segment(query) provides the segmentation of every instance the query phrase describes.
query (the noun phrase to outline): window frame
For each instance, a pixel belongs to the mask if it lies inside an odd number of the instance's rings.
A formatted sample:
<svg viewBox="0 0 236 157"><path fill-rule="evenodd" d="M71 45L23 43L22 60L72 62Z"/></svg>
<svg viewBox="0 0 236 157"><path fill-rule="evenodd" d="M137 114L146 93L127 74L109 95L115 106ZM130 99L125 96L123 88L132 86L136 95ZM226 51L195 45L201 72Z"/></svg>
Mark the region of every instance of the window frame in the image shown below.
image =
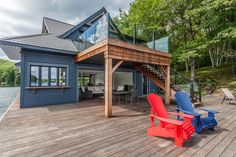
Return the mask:
<svg viewBox="0 0 236 157"><path fill-rule="evenodd" d="M53 64L39 63L29 62L27 68L28 66L27 70L28 68L28 73L27 77L28 77L27 81L28 87L50 87L48 88L53 87L51 88L56 87L67 87L69 84L69 66L67 65L57 64ZM31 83L31 67L34 66L39 67L39 79L38 77L39 81L38 86L32 86ZM42 86L42 67L47 67L48 69L48 85L46 86ZM66 68L65 73L66 71L65 76L65 85L59 85L59 69L61 68ZM57 69L57 85L51 85L51 68L53 67Z"/></svg>
<svg viewBox="0 0 236 157"><path fill-rule="evenodd" d="M41 70L40 71L41 78L39 79L40 81L40 86L45 87L46 87L50 86L49 82L50 80L50 76L49 71L50 73L50 67L48 66L41 66L40 68ZM42 78L43 74L42 76L43 73L43 69L42 71L43 68L47 68L48 72L47 70L47 85L43 85L42 82Z"/></svg>
<svg viewBox="0 0 236 157"><path fill-rule="evenodd" d="M29 70L30 68L29 72L30 70L29 75L29 86L32 87L40 87L40 67L39 66L31 65L30 66ZM32 75L31 67L37 67L38 69L38 81L37 85L33 86L30 84L32 84L31 80L32 76L31 73Z"/></svg>
<svg viewBox="0 0 236 157"><path fill-rule="evenodd" d="M65 67L58 67L58 82L59 86L66 86L67 85L67 81L68 77L67 68ZM61 75L60 76L61 72L60 70L62 69L65 69L65 76L64 81L65 85L62 85L60 84L61 78L60 79Z"/></svg>
<svg viewBox="0 0 236 157"><path fill-rule="evenodd" d="M51 66L50 69L50 75L49 82L51 83L48 85L52 87L59 86L59 80L58 76L59 76L58 72L59 70L58 71L59 67L53 66ZM55 68L56 70L56 85L52 85L51 78L52 78L52 74L51 71L52 73L52 68Z"/></svg>

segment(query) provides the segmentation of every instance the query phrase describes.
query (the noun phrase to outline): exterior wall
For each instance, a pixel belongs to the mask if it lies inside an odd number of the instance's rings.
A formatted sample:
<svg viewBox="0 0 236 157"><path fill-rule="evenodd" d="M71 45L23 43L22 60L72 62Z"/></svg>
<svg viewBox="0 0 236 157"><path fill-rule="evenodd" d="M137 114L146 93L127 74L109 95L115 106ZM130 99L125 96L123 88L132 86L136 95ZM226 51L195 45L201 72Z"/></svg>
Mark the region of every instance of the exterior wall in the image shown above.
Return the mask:
<svg viewBox="0 0 236 157"><path fill-rule="evenodd" d="M21 53L21 96L20 107L24 108L25 107L35 107L40 106L60 104L69 103L74 103L78 101L77 78L78 71L77 73L78 66L74 62L73 56L63 55L50 54L45 52L36 52L28 50L22 50ZM26 88L29 87L29 76L30 74L29 67L31 63L36 64L45 65L55 65L55 66L59 65L68 66L68 84L69 88L63 91L60 89L39 89L35 90ZM142 75L133 69L125 68L121 68L117 71L129 72L133 72L133 82L139 92L139 95L143 95ZM90 65L80 65L80 69L91 69L104 70L104 66ZM160 89L151 82L150 83L150 92L157 93Z"/></svg>
<svg viewBox="0 0 236 157"><path fill-rule="evenodd" d="M48 105L71 103L77 102L77 64L75 64L73 56L57 55L53 54L49 54L45 52L36 52L29 50L22 50L21 53L21 78L22 76L21 83L21 100L20 105L22 108L27 107L32 107ZM60 89L39 89L35 90L26 88L29 87L30 69L30 67L29 67L31 63L35 64L60 66L59 65L68 67L68 84L69 88L64 90Z"/></svg>
<svg viewBox="0 0 236 157"><path fill-rule="evenodd" d="M113 75L113 82L114 80L113 85L113 89L117 89L119 85L134 85L135 83L133 77L134 77L134 73L132 72L123 72L119 71L121 72L115 72Z"/></svg>
<svg viewBox="0 0 236 157"><path fill-rule="evenodd" d="M137 87L137 83L135 82L137 82L136 75L137 72L132 68L124 67L120 67L115 71L118 72L127 72L131 73L132 71L133 75L131 76L130 74L127 79L128 80L124 80L125 74L119 73L119 74L117 73L113 74L113 82L114 80L113 85L114 87L112 88L116 89L118 87L117 84L116 82L115 84L115 81L119 81L119 77L123 79L121 83L120 81L119 84L124 84L125 81L127 83L125 84L131 85L135 85L133 86ZM104 65L100 65L86 64L79 64L79 69L86 70L99 70L104 71ZM102 82L104 82L100 80L105 78L103 77L105 76L99 76L99 81ZM131 83L131 79L133 79L133 83Z"/></svg>
<svg viewBox="0 0 236 157"><path fill-rule="evenodd" d="M143 94L143 87L142 78L142 74L136 71L135 74L136 83L136 87L139 92L139 95L142 96Z"/></svg>
<svg viewBox="0 0 236 157"><path fill-rule="evenodd" d="M143 75L141 73L137 72L135 72L136 86L137 90L138 88L139 94L140 96L144 95L143 92ZM158 94L160 89L159 88L159 87L155 85L152 81L149 81L149 91L152 93L156 93Z"/></svg>
<svg viewBox="0 0 236 157"><path fill-rule="evenodd" d="M159 91L160 90L158 86L156 86L151 80L150 83L150 90L148 90L152 93L156 93L156 95Z"/></svg>

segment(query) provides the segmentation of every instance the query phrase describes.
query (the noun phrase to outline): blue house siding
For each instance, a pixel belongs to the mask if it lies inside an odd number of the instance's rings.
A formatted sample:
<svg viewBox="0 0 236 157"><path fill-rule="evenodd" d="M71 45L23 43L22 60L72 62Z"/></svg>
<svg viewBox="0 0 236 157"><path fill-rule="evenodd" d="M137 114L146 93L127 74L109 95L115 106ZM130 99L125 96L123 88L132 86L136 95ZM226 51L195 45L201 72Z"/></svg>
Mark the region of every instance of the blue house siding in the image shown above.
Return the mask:
<svg viewBox="0 0 236 157"><path fill-rule="evenodd" d="M159 87L155 85L151 80L150 82L150 92L153 93L158 93L159 91Z"/></svg>
<svg viewBox="0 0 236 157"><path fill-rule="evenodd" d="M23 107L31 107L49 105L68 103L72 103L77 102L77 65L74 61L74 60L73 56L59 55L51 54L44 52L36 52L28 50L22 50L21 53L21 64L22 62L21 71L21 77L22 75L21 83L21 101L20 106ZM30 65L30 64L41 65L59 65L68 67L68 84L69 88L64 90L60 89L39 89L35 90L26 88L29 87L30 69L29 71Z"/></svg>
<svg viewBox="0 0 236 157"><path fill-rule="evenodd" d="M104 70L104 66L82 64L78 65L74 62L74 57L67 55L62 55L50 54L46 52L37 52L29 50L21 50L21 78L22 76L21 83L21 98L20 105L22 108L27 107L33 107L51 105L69 103L74 103L78 101L77 79L78 71L78 66L81 69L93 69ZM68 67L68 85L70 88L62 90L63 89L39 89L35 90L26 88L29 87L30 72L30 68L29 70L31 64L38 65L43 65L47 66L52 65L59 65ZM127 68L121 68L117 71L126 71L133 72L133 79L134 84L139 91L139 95L143 95L142 75L133 69ZM150 92L158 93L158 87L151 82L150 83Z"/></svg>
<svg viewBox="0 0 236 157"><path fill-rule="evenodd" d="M142 76L143 78L142 74L136 71L135 73L136 83L136 87L138 91L140 96L144 95L143 94L143 89Z"/></svg>
<svg viewBox="0 0 236 157"><path fill-rule="evenodd" d="M138 88L139 94L141 97L143 94L143 75L141 73L137 72L135 73L136 85L137 90ZM149 83L149 91L152 93L158 93L160 90L161 89L152 82L153 81L148 81Z"/></svg>

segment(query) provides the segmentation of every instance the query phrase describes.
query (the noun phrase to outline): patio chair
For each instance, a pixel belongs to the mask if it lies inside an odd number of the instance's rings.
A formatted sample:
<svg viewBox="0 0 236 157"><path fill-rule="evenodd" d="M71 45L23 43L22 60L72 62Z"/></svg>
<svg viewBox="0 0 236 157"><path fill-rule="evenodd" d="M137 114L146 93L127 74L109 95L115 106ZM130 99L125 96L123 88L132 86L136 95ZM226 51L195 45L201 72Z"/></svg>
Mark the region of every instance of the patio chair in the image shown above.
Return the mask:
<svg viewBox="0 0 236 157"><path fill-rule="evenodd" d="M204 108L200 108L198 109L209 113L207 117L202 117L202 115L194 111L196 110L193 107L192 103L190 99L190 97L187 92L178 91L180 92L176 92L175 97L177 102L177 106L176 108L177 112L181 112L186 114L193 115L194 117L193 121L192 119L192 124L194 125L195 129L196 132L200 134L203 130L210 130L214 131L215 126L217 126L217 122L215 118L215 114L218 113L218 112ZM178 120L182 120L178 115L177 118Z"/></svg>
<svg viewBox="0 0 236 157"><path fill-rule="evenodd" d="M85 87L80 87L79 90L80 90L80 94L82 99L89 99L93 98L93 94L92 91L88 90L87 91Z"/></svg>
<svg viewBox="0 0 236 157"><path fill-rule="evenodd" d="M223 103L225 101L229 100L229 102L230 104L232 100L235 101L235 98L228 88L221 88L222 91L224 95L224 97L221 103Z"/></svg>
<svg viewBox="0 0 236 157"><path fill-rule="evenodd" d="M131 106L136 99L138 104L139 104L139 94L137 89L135 88L131 89L131 90L129 95L126 95L126 104L127 104L129 100L131 104Z"/></svg>
<svg viewBox="0 0 236 157"><path fill-rule="evenodd" d="M148 95L148 100L151 106L151 115L150 113L151 126L152 127L147 130L148 135L152 136L156 136L168 138L173 138L175 139L175 143L178 147L182 147L183 143L184 142L191 138L191 136L194 132L194 128L192 124L191 123L191 119L195 117L190 115L180 113L172 112L166 112L166 110L162 101L161 97L153 93L152 93ZM169 114L176 115L180 115L178 116L184 117L184 121L174 120L173 120L169 118ZM155 127L154 120L155 118L159 120L161 122L156 126Z"/></svg>
<svg viewBox="0 0 236 157"><path fill-rule="evenodd" d="M118 101L120 104L121 98L121 96L119 95L113 94L113 101L116 102ZM117 89L113 91L120 92L125 91L125 85L119 85Z"/></svg>

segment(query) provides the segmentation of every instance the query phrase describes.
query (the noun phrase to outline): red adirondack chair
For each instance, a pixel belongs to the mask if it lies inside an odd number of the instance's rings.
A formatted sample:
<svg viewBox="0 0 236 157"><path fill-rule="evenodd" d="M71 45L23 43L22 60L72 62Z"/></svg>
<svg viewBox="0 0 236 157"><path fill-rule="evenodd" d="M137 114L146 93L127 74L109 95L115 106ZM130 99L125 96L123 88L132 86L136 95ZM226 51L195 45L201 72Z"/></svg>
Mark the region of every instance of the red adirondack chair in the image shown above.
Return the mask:
<svg viewBox="0 0 236 157"><path fill-rule="evenodd" d="M192 133L194 133L194 127L191 123L191 119L195 117L194 116L181 113L173 112L166 112L166 110L162 101L161 97L155 94L152 93L148 95L148 100L151 106L151 112L150 116L151 124L151 128L148 129L147 132L149 136L156 136L168 138L173 138L175 139L175 143L178 147L182 147L184 141L185 141L191 138ZM178 115L179 116L184 117L184 121L173 120L169 118L168 114ZM158 119L160 121L159 125L155 126L154 122L154 118Z"/></svg>

